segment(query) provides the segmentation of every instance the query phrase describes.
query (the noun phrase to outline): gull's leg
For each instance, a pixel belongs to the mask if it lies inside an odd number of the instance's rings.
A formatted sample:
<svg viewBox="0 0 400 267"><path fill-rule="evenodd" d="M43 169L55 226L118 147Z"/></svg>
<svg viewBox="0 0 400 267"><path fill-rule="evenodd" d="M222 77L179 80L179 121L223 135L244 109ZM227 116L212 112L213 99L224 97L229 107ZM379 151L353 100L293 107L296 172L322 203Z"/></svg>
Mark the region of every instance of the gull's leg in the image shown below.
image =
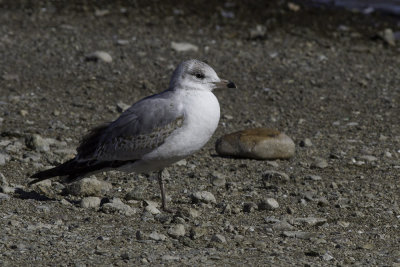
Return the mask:
<svg viewBox="0 0 400 267"><path fill-rule="evenodd" d="M165 211L167 211L166 203L165 186L164 188L163 177L163 170L160 170L158 173L158 180L160 188L161 194L162 205L162 209Z"/></svg>

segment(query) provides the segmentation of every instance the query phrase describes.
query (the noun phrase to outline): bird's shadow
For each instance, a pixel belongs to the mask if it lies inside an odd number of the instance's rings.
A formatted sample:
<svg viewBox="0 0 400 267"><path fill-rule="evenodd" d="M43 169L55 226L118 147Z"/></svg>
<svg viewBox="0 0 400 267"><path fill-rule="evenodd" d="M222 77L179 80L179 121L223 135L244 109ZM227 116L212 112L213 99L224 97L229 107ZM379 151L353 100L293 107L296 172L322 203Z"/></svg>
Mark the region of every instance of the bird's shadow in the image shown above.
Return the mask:
<svg viewBox="0 0 400 267"><path fill-rule="evenodd" d="M40 194L34 191L26 191L20 188L16 188L14 195L14 197L21 199L25 199L23 200L30 199L40 201L54 201L55 199L47 197L47 196Z"/></svg>

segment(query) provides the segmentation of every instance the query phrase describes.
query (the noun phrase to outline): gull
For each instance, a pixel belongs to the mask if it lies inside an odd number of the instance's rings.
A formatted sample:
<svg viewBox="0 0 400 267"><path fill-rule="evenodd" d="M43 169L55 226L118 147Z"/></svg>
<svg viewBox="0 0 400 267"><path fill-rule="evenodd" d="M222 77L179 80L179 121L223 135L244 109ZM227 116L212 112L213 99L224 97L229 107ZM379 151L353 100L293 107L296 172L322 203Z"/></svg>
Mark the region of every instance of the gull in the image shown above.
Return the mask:
<svg viewBox="0 0 400 267"><path fill-rule="evenodd" d="M72 159L56 167L39 172L30 177L36 179L30 182L30 185L57 176L64 177L65 182L70 183L96 173L111 170L116 170L125 172L146 173L158 171L158 180L161 193L162 209L167 210L163 174L164 168L196 152L206 144L217 128L220 117L220 108L218 100L212 91L218 88L236 88L235 84L227 80L220 79L214 70L204 62L193 59L179 64L173 73L168 89L158 94L149 96L135 103L114 121L92 129L82 140L77 149L77 155Z"/></svg>

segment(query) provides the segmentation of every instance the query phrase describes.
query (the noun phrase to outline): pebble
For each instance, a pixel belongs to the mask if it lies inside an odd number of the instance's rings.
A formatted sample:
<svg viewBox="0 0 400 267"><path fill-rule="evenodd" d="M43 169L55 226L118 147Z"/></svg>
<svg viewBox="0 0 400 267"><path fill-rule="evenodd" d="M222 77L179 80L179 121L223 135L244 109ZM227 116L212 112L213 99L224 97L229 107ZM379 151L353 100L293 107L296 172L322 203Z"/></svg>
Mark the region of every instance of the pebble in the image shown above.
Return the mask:
<svg viewBox="0 0 400 267"><path fill-rule="evenodd" d="M274 210L279 208L279 203L273 198L267 198L263 200L258 204L258 209L261 210Z"/></svg>
<svg viewBox="0 0 400 267"><path fill-rule="evenodd" d="M27 147L40 152L45 152L50 150L50 149L48 141L39 135L37 134L33 134L29 136L28 136L26 140L26 145Z"/></svg>
<svg viewBox="0 0 400 267"><path fill-rule="evenodd" d="M288 237L295 238L303 239L307 240L316 237L316 234L308 232L300 231L284 231L283 234L284 237Z"/></svg>
<svg viewBox="0 0 400 267"><path fill-rule="evenodd" d="M10 160L10 156L8 154L0 152L0 166L5 165L7 162L8 161Z"/></svg>
<svg viewBox="0 0 400 267"><path fill-rule="evenodd" d="M135 214L136 212L136 210L129 206L130 205L125 204L118 198L113 198L109 203L105 203L102 207L102 211L106 213L120 213L127 216L131 216Z"/></svg>
<svg viewBox="0 0 400 267"><path fill-rule="evenodd" d="M116 106L117 111L121 113L122 112L123 112L129 108L130 108L130 105L126 104L121 101L117 103Z"/></svg>
<svg viewBox="0 0 400 267"><path fill-rule="evenodd" d="M176 261L180 260L180 257L178 256L169 255L165 255L163 256L162 256L161 260L164 261Z"/></svg>
<svg viewBox="0 0 400 267"><path fill-rule="evenodd" d="M308 138L303 139L305 140L300 141L300 144L298 144L302 147L311 147L313 145L310 139Z"/></svg>
<svg viewBox="0 0 400 267"><path fill-rule="evenodd" d="M67 186L67 189L70 194L78 196L101 196L111 189L113 187L110 183L103 181L98 180L94 178L84 178L80 180Z"/></svg>
<svg viewBox="0 0 400 267"><path fill-rule="evenodd" d="M286 173L270 170L265 170L262 175L264 183L265 182L269 182L275 184L284 182L285 183L290 181L290 179L289 175L285 174Z"/></svg>
<svg viewBox="0 0 400 267"><path fill-rule="evenodd" d="M244 212L248 212L249 213L254 211L257 207L257 205L253 202L247 202L249 203L244 203L243 210Z"/></svg>
<svg viewBox="0 0 400 267"><path fill-rule="evenodd" d="M157 233L158 232L153 232L149 234L149 239L157 241L165 241L167 238L168 237L163 234Z"/></svg>
<svg viewBox="0 0 400 267"><path fill-rule="evenodd" d="M275 223L274 223L271 228L278 231L288 231L293 230L296 228L290 224L286 221L279 221Z"/></svg>
<svg viewBox="0 0 400 267"><path fill-rule="evenodd" d="M334 259L334 257L329 253L331 252L326 252L322 257L322 259L326 261L330 261Z"/></svg>
<svg viewBox="0 0 400 267"><path fill-rule="evenodd" d="M0 193L0 200L5 200L10 199L10 196L4 193Z"/></svg>
<svg viewBox="0 0 400 267"><path fill-rule="evenodd" d="M80 205L83 208L96 208L100 207L101 201L102 200L98 197L86 197L81 200Z"/></svg>
<svg viewBox="0 0 400 267"><path fill-rule="evenodd" d="M265 38L267 30L267 28L263 25L256 25L256 27L252 29L250 29L250 39L261 39Z"/></svg>
<svg viewBox="0 0 400 267"><path fill-rule="evenodd" d="M0 186L7 186L9 185L7 180L5 176L0 172Z"/></svg>
<svg viewBox="0 0 400 267"><path fill-rule="evenodd" d="M371 162L377 161L378 159L377 157L370 155L364 155L360 156L361 161L362 160L365 160Z"/></svg>
<svg viewBox="0 0 400 267"><path fill-rule="evenodd" d="M327 219L323 218L307 217L305 218L295 218L294 220L294 224L306 225L313 226L320 226L326 223L327 221Z"/></svg>
<svg viewBox="0 0 400 267"><path fill-rule="evenodd" d="M219 234L214 234L211 239L212 242L223 243L227 243L226 239L223 235Z"/></svg>
<svg viewBox="0 0 400 267"><path fill-rule="evenodd" d="M322 158L316 157L318 158L315 158L313 163L311 165L312 168L316 168L323 169L329 166L328 165L328 164L326 160Z"/></svg>
<svg viewBox="0 0 400 267"><path fill-rule="evenodd" d="M152 215L156 215L161 213L161 211L154 205L149 205L145 207L145 210L152 214Z"/></svg>
<svg viewBox="0 0 400 267"><path fill-rule="evenodd" d="M321 176L315 175L308 175L305 177L307 180L318 181L322 180Z"/></svg>
<svg viewBox="0 0 400 267"><path fill-rule="evenodd" d="M392 29L388 28L387 28L378 34L385 42L391 46L395 46L396 44L396 39Z"/></svg>
<svg viewBox="0 0 400 267"><path fill-rule="evenodd" d="M177 238L185 235L186 231L185 232L185 228L183 224L175 224L170 227L168 231L168 235L169 235L174 238Z"/></svg>
<svg viewBox="0 0 400 267"><path fill-rule="evenodd" d="M190 43L180 42L171 42L171 48L177 52L183 52L192 51L197 52L199 48L197 48L199 47Z"/></svg>
<svg viewBox="0 0 400 267"><path fill-rule="evenodd" d="M85 57L86 61L94 61L96 62L100 60L106 63L110 63L112 62L112 58L110 54L104 51L96 51L90 54Z"/></svg>
<svg viewBox="0 0 400 267"><path fill-rule="evenodd" d="M207 232L205 228L201 227L193 227L192 229L191 227L190 234L190 238L194 240L197 239L198 239L203 236L206 235Z"/></svg>
<svg viewBox="0 0 400 267"><path fill-rule="evenodd" d="M258 159L287 159L292 157L295 152L295 145L292 139L283 133L276 130L264 128L253 128L225 135L218 139L216 143L216 150L219 155Z"/></svg>
<svg viewBox="0 0 400 267"><path fill-rule="evenodd" d="M214 195L210 192L206 191L200 191L193 193L192 198L193 202L197 203L200 202L207 203L211 203L215 204L216 203L216 199Z"/></svg>
<svg viewBox="0 0 400 267"><path fill-rule="evenodd" d="M221 187L225 186L226 184L226 180L225 175L222 174L218 172L214 171L211 175L211 182L214 186Z"/></svg>
<svg viewBox="0 0 400 267"><path fill-rule="evenodd" d="M125 196L125 200L134 200L141 201L145 199L145 188L143 187L138 187L128 192Z"/></svg>

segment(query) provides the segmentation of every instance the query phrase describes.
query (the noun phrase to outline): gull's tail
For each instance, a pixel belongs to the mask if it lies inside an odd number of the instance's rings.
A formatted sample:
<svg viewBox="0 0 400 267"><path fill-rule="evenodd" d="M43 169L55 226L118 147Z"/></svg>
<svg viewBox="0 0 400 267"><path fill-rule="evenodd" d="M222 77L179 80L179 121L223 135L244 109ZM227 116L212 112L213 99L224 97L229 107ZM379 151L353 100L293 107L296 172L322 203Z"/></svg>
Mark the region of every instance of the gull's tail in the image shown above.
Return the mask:
<svg viewBox="0 0 400 267"><path fill-rule="evenodd" d="M43 171L37 173L31 176L31 178L38 178L30 182L29 185L31 185L39 182L53 177L60 176L66 177L65 182L68 183L78 180L87 176L98 172L117 168L127 164L133 163L135 160L129 161L104 161L100 162L95 160L85 161L79 161L75 158L60 165L50 169Z"/></svg>

